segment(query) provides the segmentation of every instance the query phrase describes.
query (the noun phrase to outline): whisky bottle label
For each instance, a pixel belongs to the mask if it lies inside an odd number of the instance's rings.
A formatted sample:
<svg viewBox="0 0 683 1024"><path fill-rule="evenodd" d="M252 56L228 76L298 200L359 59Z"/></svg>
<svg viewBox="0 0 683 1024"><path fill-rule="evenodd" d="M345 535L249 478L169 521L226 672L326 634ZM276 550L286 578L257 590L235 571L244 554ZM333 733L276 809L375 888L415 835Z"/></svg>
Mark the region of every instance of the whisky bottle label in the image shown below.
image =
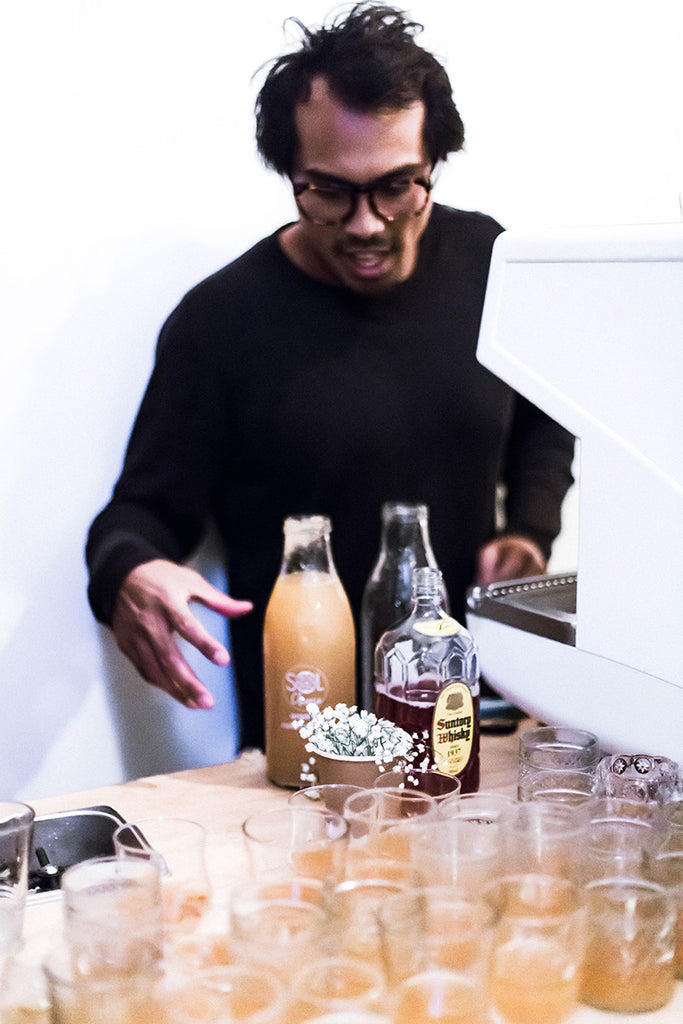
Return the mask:
<svg viewBox="0 0 683 1024"><path fill-rule="evenodd" d="M460 632L461 627L457 620L449 616L445 616L435 619L425 619L419 620L414 623L414 630L428 637L453 636Z"/></svg>
<svg viewBox="0 0 683 1024"><path fill-rule="evenodd" d="M435 765L438 771L446 775L455 776L461 774L467 766L472 752L475 730L474 709L472 695L468 686L462 682L454 682L447 685L438 696L433 713L431 736Z"/></svg>

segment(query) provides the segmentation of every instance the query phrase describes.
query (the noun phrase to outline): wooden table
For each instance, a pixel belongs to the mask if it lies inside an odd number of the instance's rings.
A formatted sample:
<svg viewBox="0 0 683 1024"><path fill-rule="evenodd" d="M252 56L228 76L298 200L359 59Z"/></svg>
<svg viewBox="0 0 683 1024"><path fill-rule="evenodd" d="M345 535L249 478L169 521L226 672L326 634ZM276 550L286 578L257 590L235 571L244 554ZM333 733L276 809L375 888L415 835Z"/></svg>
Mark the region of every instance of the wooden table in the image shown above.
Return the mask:
<svg viewBox="0 0 683 1024"><path fill-rule="evenodd" d="M235 880L246 877L247 869L241 834L241 821L256 810L285 805L290 792L273 786L266 780L264 755L259 751L246 751L237 760L225 764L138 779L118 785L102 787L72 794L29 801L38 815L104 804L114 808L127 821L160 814L189 818L203 824L207 831L207 860L216 899L217 914L223 914L224 899ZM516 733L508 736L482 735L482 768L480 789L516 795L518 737ZM616 1024L621 1021L640 1024L683 1024L683 983L679 981L674 999L666 1008L657 1012L626 1016L580 1007L566 1024ZM27 909L25 934L27 946L33 946L37 955L44 948L58 940L61 928L61 904L59 898L45 900L39 896Z"/></svg>

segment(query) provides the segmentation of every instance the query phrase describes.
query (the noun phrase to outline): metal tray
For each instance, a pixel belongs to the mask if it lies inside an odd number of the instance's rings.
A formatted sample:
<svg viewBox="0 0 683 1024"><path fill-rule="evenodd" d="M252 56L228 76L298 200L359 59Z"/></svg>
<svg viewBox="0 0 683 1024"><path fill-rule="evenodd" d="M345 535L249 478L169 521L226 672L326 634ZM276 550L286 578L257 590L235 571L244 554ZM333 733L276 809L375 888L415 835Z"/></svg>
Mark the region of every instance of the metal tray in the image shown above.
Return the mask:
<svg viewBox="0 0 683 1024"><path fill-rule="evenodd" d="M113 833L125 821L117 811L107 805L100 805L39 816L34 819L28 867L29 898L58 890L62 874L69 866L94 857L114 855Z"/></svg>
<svg viewBox="0 0 683 1024"><path fill-rule="evenodd" d="M576 573L547 575L470 588L467 594L467 614L489 619L572 646L576 643L576 611L577 577Z"/></svg>

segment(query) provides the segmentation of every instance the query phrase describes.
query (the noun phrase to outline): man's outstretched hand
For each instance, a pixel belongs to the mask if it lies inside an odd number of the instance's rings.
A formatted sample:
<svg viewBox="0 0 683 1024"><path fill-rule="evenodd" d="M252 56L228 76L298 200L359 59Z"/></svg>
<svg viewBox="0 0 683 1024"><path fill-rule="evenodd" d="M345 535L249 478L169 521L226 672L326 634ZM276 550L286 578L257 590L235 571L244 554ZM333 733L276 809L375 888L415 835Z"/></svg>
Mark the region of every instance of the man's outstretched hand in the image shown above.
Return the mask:
<svg viewBox="0 0 683 1024"><path fill-rule="evenodd" d="M193 569L166 560L158 559L138 566L127 575L119 591L112 619L112 628L119 648L129 659L147 682L162 689L188 708L207 709L213 706L214 698L192 670L176 643L176 636L182 637L216 665L227 665L230 659L227 649L211 635L193 614L189 606L194 600L228 618L240 617L253 610L251 602L234 599L215 588Z"/></svg>

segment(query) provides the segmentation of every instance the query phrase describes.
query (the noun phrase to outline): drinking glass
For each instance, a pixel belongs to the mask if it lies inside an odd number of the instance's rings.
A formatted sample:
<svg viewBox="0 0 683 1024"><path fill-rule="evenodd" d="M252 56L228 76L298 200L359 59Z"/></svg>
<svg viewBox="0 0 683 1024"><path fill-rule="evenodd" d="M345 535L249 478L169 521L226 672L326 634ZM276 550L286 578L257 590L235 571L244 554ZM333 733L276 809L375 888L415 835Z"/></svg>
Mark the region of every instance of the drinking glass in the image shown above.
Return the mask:
<svg viewBox="0 0 683 1024"><path fill-rule="evenodd" d="M190 820L166 816L155 816L120 825L113 834L114 849L119 858L152 862L158 866L161 880L162 916L167 930L192 930L209 910L211 890L206 863L206 831L202 825Z"/></svg>
<svg viewBox="0 0 683 1024"><path fill-rule="evenodd" d="M71 866L64 872L61 882L64 911L64 935L80 973L98 973L102 975L141 970L158 962L162 953L161 879L158 863L147 859L113 857L90 859Z"/></svg>
<svg viewBox="0 0 683 1024"><path fill-rule="evenodd" d="M32 948L29 954L26 944L17 948L4 964L4 968L0 957L0 1021L4 1024L50 1024L50 1009L47 989L41 966L42 956L35 956Z"/></svg>
<svg viewBox="0 0 683 1024"><path fill-rule="evenodd" d="M585 885L587 944L582 975L581 1001L604 1011L627 1014L654 1011L666 1005L673 996L675 986L674 963L676 910L672 893L662 886L645 878L600 878Z"/></svg>
<svg viewBox="0 0 683 1024"><path fill-rule="evenodd" d="M349 797L345 803L344 815L350 826L347 874L365 874L367 859L385 859L410 866L419 871L421 867L419 854L414 845L419 840L420 828L428 822L436 818L437 802L430 795L396 787L363 790Z"/></svg>
<svg viewBox="0 0 683 1024"><path fill-rule="evenodd" d="M484 896L496 915L493 931L489 969L489 991L492 1019L498 1024L561 1024L577 1007L584 946L584 916L577 887L567 879L539 874L522 874L503 877L485 889Z"/></svg>
<svg viewBox="0 0 683 1024"><path fill-rule="evenodd" d="M269 967L281 980L287 980L291 973L292 964L306 962L322 954L328 941L329 916L326 904L284 893L273 897L258 886L248 886L235 890L230 897L228 909L231 948L235 961Z"/></svg>
<svg viewBox="0 0 683 1024"><path fill-rule="evenodd" d="M156 992L159 979L159 971L146 969L136 970L132 968L122 973L108 975L84 973L79 970L68 950L60 947L49 953L43 964L49 998L52 1024L137 1024L141 1022L148 1024L166 1024L163 1017L158 1016L159 1009Z"/></svg>
<svg viewBox="0 0 683 1024"><path fill-rule="evenodd" d="M667 850L660 851L654 862L652 870L653 878L671 892L673 898L677 916L676 929L676 941L674 957L674 969L677 978L683 980L683 849Z"/></svg>
<svg viewBox="0 0 683 1024"><path fill-rule="evenodd" d="M524 777L530 772L537 772L541 770L558 771L579 771L594 776L601 753L597 736L585 730L564 727L540 726L520 731L519 740L518 777L518 795L521 800L524 784Z"/></svg>
<svg viewBox="0 0 683 1024"><path fill-rule="evenodd" d="M182 969L166 979L156 999L162 1016L139 1024L282 1024L286 1003L285 987L267 968L244 964L234 964L202 969L198 972L184 973Z"/></svg>
<svg viewBox="0 0 683 1024"><path fill-rule="evenodd" d="M446 858L446 871L440 873L441 882L455 886L463 895L477 896L485 885L503 872L504 832L505 814L516 804L512 798L495 792L482 791L472 794L465 794L447 798L438 805L438 818L445 824L445 829L436 839Z"/></svg>
<svg viewBox="0 0 683 1024"><path fill-rule="evenodd" d="M441 773L432 769L411 768L411 767L396 768L378 775L373 784L373 788L398 788L430 795L438 803L448 796L460 794L461 783L459 778Z"/></svg>
<svg viewBox="0 0 683 1024"><path fill-rule="evenodd" d="M345 956L350 956L379 967L383 966L379 917L379 909L387 899L396 893L408 891L411 883L407 881L368 877L348 879L338 884L330 896L330 918L329 933L333 938L336 951Z"/></svg>
<svg viewBox="0 0 683 1024"><path fill-rule="evenodd" d="M683 851L683 800L673 800L664 804L663 809L664 819L666 831L665 844L666 848L673 851Z"/></svg>
<svg viewBox="0 0 683 1024"><path fill-rule="evenodd" d="M584 804L592 799L595 791L595 778L592 771L541 768L525 772L518 780L518 801L533 801L542 800L579 806Z"/></svg>
<svg viewBox="0 0 683 1024"><path fill-rule="evenodd" d="M287 1016L287 1024L298 1024L324 1013L347 1011L359 1012L381 1010L387 997L383 972L376 966L352 957L334 954L316 959L313 963L305 964L294 970L290 986L290 995Z"/></svg>
<svg viewBox="0 0 683 1024"><path fill-rule="evenodd" d="M346 800L354 793L363 791L363 787L354 785L339 783L324 784L310 786L293 792L288 799L288 805L298 808L319 809L330 810L343 815Z"/></svg>
<svg viewBox="0 0 683 1024"><path fill-rule="evenodd" d="M483 900L463 898L451 887L428 886L397 893L387 898L378 909L378 917L384 964L390 985L395 986L411 976L434 970L444 970L458 974L470 989L484 991L486 966L494 917L492 909Z"/></svg>
<svg viewBox="0 0 683 1024"><path fill-rule="evenodd" d="M596 783L598 795L612 797L620 797L634 800L655 801L662 803L672 799L677 789L679 778L679 764L665 757L646 754L615 754L603 757L598 764L596 774Z"/></svg>
<svg viewBox="0 0 683 1024"><path fill-rule="evenodd" d="M256 812L243 821L242 828L252 877L259 880L264 873L288 871L295 875L321 879L343 877L348 840L349 825L340 813L323 808L292 805L282 808L272 808Z"/></svg>
<svg viewBox="0 0 683 1024"><path fill-rule="evenodd" d="M530 801L513 804L503 815L503 857L506 873L534 873L550 875L557 875L578 881L584 862L586 837L589 829L588 808L550 801Z"/></svg>
<svg viewBox="0 0 683 1024"><path fill-rule="evenodd" d="M310 1018L307 1024L394 1024L393 1020L384 1014L379 1014L369 1011L343 1010L341 1011L335 1011Z"/></svg>
<svg viewBox="0 0 683 1024"><path fill-rule="evenodd" d="M0 964L20 941L23 929L27 889L29 843L35 814L33 809L24 803L13 801L0 801Z"/></svg>
<svg viewBox="0 0 683 1024"><path fill-rule="evenodd" d="M662 809L658 804L614 798L598 798L591 803L588 823L581 861L583 878L587 880L615 876L647 876L652 862L665 842L667 834L666 825Z"/></svg>
<svg viewBox="0 0 683 1024"><path fill-rule="evenodd" d="M391 1024L465 1024L489 1024L485 992L482 986L472 984L469 978L461 973L440 969L431 969L407 978L397 986L393 1002Z"/></svg>

